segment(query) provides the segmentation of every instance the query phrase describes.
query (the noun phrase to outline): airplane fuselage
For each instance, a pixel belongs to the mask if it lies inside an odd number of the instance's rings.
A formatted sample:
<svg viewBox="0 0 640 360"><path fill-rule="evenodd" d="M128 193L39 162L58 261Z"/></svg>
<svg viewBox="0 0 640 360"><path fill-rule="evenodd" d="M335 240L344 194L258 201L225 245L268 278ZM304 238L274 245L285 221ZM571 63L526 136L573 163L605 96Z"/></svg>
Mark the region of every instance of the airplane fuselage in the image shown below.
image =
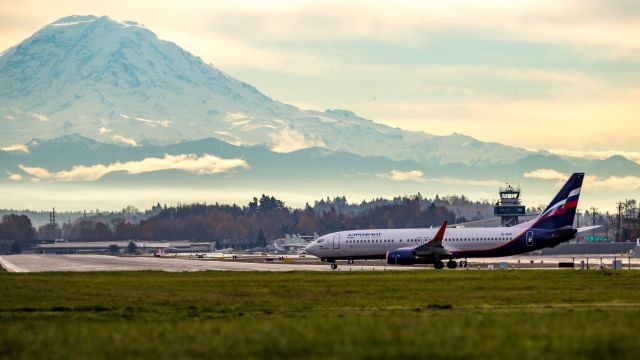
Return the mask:
<svg viewBox="0 0 640 360"><path fill-rule="evenodd" d="M562 242L572 239L575 235L575 229L556 230L540 229L525 227L499 227L495 228L448 228L441 244L448 254L433 258L464 258L497 257L521 254L548 247L555 246ZM411 247L415 247L428 242L436 236L437 228L425 228L423 229L390 229L345 231L329 234L319 238L316 246L306 249L309 253L325 260L358 259L384 259L389 251Z"/></svg>

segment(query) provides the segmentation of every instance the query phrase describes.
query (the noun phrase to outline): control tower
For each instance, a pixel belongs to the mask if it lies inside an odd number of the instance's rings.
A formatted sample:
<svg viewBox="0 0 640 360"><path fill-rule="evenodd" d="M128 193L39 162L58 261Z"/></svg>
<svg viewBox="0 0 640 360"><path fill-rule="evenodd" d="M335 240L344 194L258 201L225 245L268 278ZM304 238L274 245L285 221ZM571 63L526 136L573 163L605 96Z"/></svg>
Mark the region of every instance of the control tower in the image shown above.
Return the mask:
<svg viewBox="0 0 640 360"><path fill-rule="evenodd" d="M519 224L519 216L524 216L526 211L524 206L521 205L520 196L520 188L515 188L508 184L504 187L499 188L500 199L494 208L494 215L501 218L501 227L509 227Z"/></svg>

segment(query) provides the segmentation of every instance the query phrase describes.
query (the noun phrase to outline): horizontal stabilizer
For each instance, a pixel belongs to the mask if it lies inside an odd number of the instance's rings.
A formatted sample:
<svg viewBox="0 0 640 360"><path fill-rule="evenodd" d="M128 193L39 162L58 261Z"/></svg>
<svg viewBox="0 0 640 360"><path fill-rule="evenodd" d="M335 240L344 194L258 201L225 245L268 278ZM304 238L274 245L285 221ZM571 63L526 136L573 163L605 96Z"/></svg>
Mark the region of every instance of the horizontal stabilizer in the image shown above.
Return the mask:
<svg viewBox="0 0 640 360"><path fill-rule="evenodd" d="M583 227L579 228L576 229L578 233L586 232L589 231L597 229L603 226L601 225L598 225L596 226Z"/></svg>

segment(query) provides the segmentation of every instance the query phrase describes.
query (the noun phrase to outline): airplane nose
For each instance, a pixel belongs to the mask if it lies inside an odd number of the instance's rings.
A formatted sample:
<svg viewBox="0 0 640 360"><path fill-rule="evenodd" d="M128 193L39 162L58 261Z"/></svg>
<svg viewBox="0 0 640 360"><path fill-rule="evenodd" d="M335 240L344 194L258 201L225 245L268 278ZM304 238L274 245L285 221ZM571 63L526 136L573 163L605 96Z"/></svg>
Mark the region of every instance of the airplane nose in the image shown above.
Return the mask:
<svg viewBox="0 0 640 360"><path fill-rule="evenodd" d="M307 245L304 249L305 252L309 254L314 255L313 252L314 247L315 249L315 243L310 243L312 244Z"/></svg>

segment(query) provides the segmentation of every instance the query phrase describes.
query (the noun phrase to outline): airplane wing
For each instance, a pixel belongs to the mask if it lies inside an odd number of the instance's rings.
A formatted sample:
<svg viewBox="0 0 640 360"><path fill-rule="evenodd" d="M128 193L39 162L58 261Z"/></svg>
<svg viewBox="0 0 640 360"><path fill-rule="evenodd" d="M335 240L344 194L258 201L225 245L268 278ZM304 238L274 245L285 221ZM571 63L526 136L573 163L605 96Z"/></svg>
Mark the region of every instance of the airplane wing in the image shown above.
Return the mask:
<svg viewBox="0 0 640 360"><path fill-rule="evenodd" d="M446 219L435 236L432 240L415 248L417 250L423 247L427 247L442 246L442 242L447 227L448 221L447 223Z"/></svg>
<svg viewBox="0 0 640 360"><path fill-rule="evenodd" d="M602 227L602 225L598 225L596 226L584 227L578 228L576 229L578 233L580 233L597 229L601 227Z"/></svg>
<svg viewBox="0 0 640 360"><path fill-rule="evenodd" d="M437 233L434 238L429 241L414 248L413 249L418 256L425 256L438 254L443 255L450 253L442 246L442 241L444 237L445 232L447 228L447 221L444 222Z"/></svg>

